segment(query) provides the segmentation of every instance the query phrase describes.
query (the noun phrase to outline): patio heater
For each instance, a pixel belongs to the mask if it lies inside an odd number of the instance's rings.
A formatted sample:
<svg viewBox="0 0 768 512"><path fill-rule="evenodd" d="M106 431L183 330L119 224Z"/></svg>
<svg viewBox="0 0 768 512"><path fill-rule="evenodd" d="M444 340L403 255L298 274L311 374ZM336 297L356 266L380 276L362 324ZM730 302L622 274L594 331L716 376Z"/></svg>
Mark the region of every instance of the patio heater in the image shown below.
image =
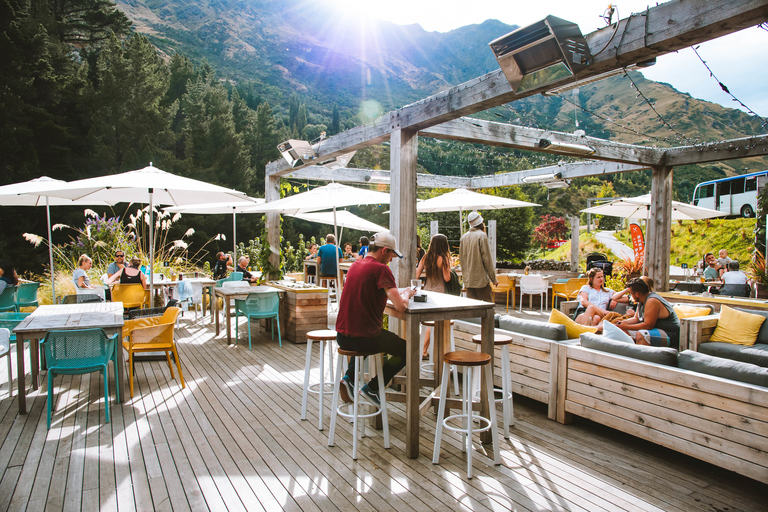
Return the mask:
<svg viewBox="0 0 768 512"><path fill-rule="evenodd" d="M489 43L500 66L515 93L537 88L572 77L587 67L591 56L589 48L578 26L574 23L552 16L546 18L529 26L518 29Z"/></svg>
<svg viewBox="0 0 768 512"><path fill-rule="evenodd" d="M306 141L290 139L278 145L277 148L281 154L292 168L304 164L308 161L316 158L315 152L310 143Z"/></svg>

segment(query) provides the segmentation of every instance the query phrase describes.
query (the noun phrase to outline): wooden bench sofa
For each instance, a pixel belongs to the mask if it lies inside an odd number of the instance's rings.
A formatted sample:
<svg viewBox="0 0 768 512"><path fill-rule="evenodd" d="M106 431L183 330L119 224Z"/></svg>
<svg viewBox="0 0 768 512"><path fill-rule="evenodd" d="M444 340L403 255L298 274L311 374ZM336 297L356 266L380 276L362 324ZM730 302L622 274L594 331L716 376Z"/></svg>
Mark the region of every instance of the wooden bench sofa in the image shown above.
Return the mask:
<svg viewBox="0 0 768 512"><path fill-rule="evenodd" d="M594 340L601 350L577 345L561 346L559 352L556 399L556 419L562 423L569 423L572 413L768 484L768 387L702 373L708 365L721 363L723 359L687 351L678 354L672 349L656 349L662 352L656 362L638 359L636 354L629 356L606 352L604 337L584 333L580 341L585 345ZM624 344L618 351L652 348Z"/></svg>

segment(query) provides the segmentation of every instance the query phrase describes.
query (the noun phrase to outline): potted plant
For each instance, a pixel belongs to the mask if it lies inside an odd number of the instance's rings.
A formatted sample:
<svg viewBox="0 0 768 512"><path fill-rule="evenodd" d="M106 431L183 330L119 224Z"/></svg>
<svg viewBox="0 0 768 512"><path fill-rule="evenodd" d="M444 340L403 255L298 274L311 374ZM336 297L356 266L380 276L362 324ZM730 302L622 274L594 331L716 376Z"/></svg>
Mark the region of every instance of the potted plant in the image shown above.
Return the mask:
<svg viewBox="0 0 768 512"><path fill-rule="evenodd" d="M768 287L766 272L766 263L764 255L759 250L755 250L755 253L752 259L748 265L745 273L753 282L756 293L756 298L768 298Z"/></svg>

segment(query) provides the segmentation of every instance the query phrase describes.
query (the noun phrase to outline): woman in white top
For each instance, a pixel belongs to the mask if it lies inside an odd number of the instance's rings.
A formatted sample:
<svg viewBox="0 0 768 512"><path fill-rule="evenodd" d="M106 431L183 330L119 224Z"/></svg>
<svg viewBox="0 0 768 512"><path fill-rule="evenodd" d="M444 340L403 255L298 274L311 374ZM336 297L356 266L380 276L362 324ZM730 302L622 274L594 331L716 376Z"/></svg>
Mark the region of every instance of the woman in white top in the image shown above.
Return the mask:
<svg viewBox="0 0 768 512"><path fill-rule="evenodd" d="M596 268L591 268L587 274L588 280L588 284L583 286L578 294L579 308L577 309L575 321L580 324L585 325L598 325L602 319L608 312L614 308L619 301L628 302L625 297L614 299L614 291L604 287L605 277L602 269Z"/></svg>

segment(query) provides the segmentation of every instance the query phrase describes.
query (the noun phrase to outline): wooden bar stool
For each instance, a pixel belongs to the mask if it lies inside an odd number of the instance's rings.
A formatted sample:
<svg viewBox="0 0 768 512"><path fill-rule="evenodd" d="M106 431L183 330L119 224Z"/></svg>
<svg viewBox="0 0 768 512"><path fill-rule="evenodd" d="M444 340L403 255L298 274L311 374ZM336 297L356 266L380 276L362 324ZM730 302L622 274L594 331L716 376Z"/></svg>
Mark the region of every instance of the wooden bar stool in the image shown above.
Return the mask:
<svg viewBox="0 0 768 512"><path fill-rule="evenodd" d="M502 383L501 398L495 399L496 402L501 402L503 411L504 435L505 440L509 438L509 426L514 424L513 395L511 389L511 374L509 352L509 346L513 341L511 336L502 334L494 333L494 347L501 347L501 371ZM473 336L472 341L478 345L478 350L480 350L481 334ZM476 396L479 397L479 386L476 392ZM479 383L479 378L475 381Z"/></svg>
<svg viewBox="0 0 768 512"><path fill-rule="evenodd" d="M460 351L455 351L444 354L443 373L441 383L439 407L433 456L433 464L439 464L439 458L443 427L462 434L462 450L467 452L467 477L472 479L472 433L491 430L493 441L494 465L500 465L500 455L495 411L491 370L491 356L482 352ZM463 368L463 387L462 414L451 415L444 419L449 369L450 364ZM475 368L482 369L485 375L488 394L490 420L472 411L473 381L472 374ZM461 419L463 427L454 427L448 424L453 419ZM481 426L473 429L474 421L480 422Z"/></svg>
<svg viewBox="0 0 768 512"><path fill-rule="evenodd" d="M421 370L430 374L434 374L434 361L435 347L434 343L431 342L429 352L429 359L427 363L421 363ZM451 370L453 377L454 395L459 395L458 377L458 373L455 366L451 366ZM435 332L435 321L424 321L420 324L426 328L430 328L430 339L434 339L433 333ZM454 322L452 319L450 323L451 328L450 333L450 351L455 351L454 330ZM423 354L423 348L427 341L427 330L424 329L421 342L421 349Z"/></svg>
<svg viewBox="0 0 768 512"><path fill-rule="evenodd" d="M307 344L304 374L304 384L302 401L301 420L306 420L306 416L308 397L309 393L319 394L319 418L318 429L323 431L324 395L333 393L333 383L330 379L326 383L324 369L325 353L327 348L329 367L329 374L332 379L334 374L333 365L333 351L332 344L336 337L336 331L332 330L317 330L307 333ZM319 366L320 382L313 384L309 384L310 378L312 350L314 341L319 342L319 353L320 357ZM331 386L331 389L326 390L326 385Z"/></svg>
<svg viewBox="0 0 768 512"><path fill-rule="evenodd" d="M351 418L353 423L353 445L352 456L353 460L357 460L358 423L361 427L361 437L365 437L366 433L365 421L359 421L359 419L372 417L380 414L382 418L384 445L386 449L390 448L388 420L386 401L385 383L383 379L383 355L379 353L362 352L338 348L337 366L334 384L334 390L332 406L332 413L328 446L334 446L336 420L339 415L346 418ZM371 403L370 407L374 407L376 411L361 415L359 411L360 391L364 382L364 358L369 356L374 363L375 372L378 377L380 406L375 408ZM346 357L354 357L355 367L355 376L353 386L353 403L338 405L341 380L346 368ZM345 405L350 407L352 412L341 410Z"/></svg>

